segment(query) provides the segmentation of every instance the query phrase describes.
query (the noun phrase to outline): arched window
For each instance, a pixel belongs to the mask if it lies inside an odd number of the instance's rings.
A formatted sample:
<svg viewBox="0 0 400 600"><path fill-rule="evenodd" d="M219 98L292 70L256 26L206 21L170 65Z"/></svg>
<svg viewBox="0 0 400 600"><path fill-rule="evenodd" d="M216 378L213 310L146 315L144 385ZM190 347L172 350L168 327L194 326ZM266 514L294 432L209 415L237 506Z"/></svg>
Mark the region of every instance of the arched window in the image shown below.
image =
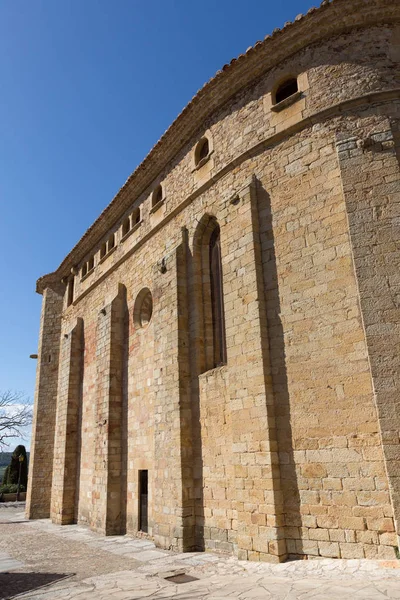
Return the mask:
<svg viewBox="0 0 400 600"><path fill-rule="evenodd" d="M277 104L282 101L288 98L297 92L298 92L298 83L296 77L291 77L282 82L276 90L275 95L275 103Z"/></svg>
<svg viewBox="0 0 400 600"><path fill-rule="evenodd" d="M128 216L124 221L122 227L122 235L123 237L130 231L131 225L130 221L130 217Z"/></svg>
<svg viewBox="0 0 400 600"><path fill-rule="evenodd" d="M214 357L214 367L221 365L226 363L226 348L223 301L222 278L221 248L220 245L220 229L218 225L214 228L211 236L209 246L209 259L210 281L211 302L212 316L213 347Z"/></svg>
<svg viewBox="0 0 400 600"><path fill-rule="evenodd" d="M203 137L198 143L195 150L195 165L197 166L201 166L205 162L208 157L210 153L210 146L209 141L207 137Z"/></svg>
<svg viewBox="0 0 400 600"><path fill-rule="evenodd" d="M67 296L67 307L68 307L73 303L74 297L74 277L72 274L68 281Z"/></svg>
<svg viewBox="0 0 400 600"><path fill-rule="evenodd" d="M191 280L195 308L192 314L194 335L201 341L198 368L201 373L222 365L227 362L223 287L223 277L221 255L220 228L215 218L206 214L201 220L195 233L193 243L193 265Z"/></svg>
<svg viewBox="0 0 400 600"><path fill-rule="evenodd" d="M115 246L115 236L113 233L109 238L107 244L107 252L110 252Z"/></svg>
<svg viewBox="0 0 400 600"><path fill-rule="evenodd" d="M158 185L153 192L152 197L152 207L154 207L158 205L162 202L163 198L163 190L161 185Z"/></svg>
<svg viewBox="0 0 400 600"><path fill-rule="evenodd" d="M140 213L140 209L138 206L133 212L131 217L132 221L132 224L135 225L139 223L141 218Z"/></svg>

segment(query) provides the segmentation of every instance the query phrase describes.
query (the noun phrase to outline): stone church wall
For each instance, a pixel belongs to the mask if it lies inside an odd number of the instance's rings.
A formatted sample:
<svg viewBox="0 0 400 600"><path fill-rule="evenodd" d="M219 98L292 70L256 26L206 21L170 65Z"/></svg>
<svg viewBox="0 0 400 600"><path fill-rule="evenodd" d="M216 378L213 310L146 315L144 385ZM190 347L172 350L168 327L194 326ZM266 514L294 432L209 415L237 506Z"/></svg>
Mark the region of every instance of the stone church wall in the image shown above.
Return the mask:
<svg viewBox="0 0 400 600"><path fill-rule="evenodd" d="M394 558L400 516L398 392L398 242L400 78L400 28L388 22L342 31L309 46L300 40L297 49L275 64L211 113L144 190L125 188L120 195L131 193L131 202L73 267L73 302L68 305L71 275L67 274L63 308L54 306L53 320L62 321L51 344L60 346L59 372L43 382L44 350L40 351L36 407L37 417L33 458L42 452L43 427L55 431L54 476L40 495L32 486L28 508L29 517L51 515L56 523L80 521L105 534L136 533L140 530L140 471L148 471L148 533L161 547L179 550L206 549L231 552L244 559L278 561L292 555L356 558ZM223 297L227 362L210 369L210 311L204 255L212 227L220 227ZM278 110L273 102L277 84L287 74L296 75L300 94ZM206 135L211 150L204 164L195 165L196 143ZM50 326L48 286L45 291L41 343L44 349ZM122 223L140 207L140 217L126 233ZM335 0L329 7L331 19L344 7L342 0ZM38 459L31 460L32 475L39 481ZM152 319L145 301L147 288L152 296ZM154 189L161 183L160 201L154 206ZM43 410L57 403L57 414Z"/></svg>

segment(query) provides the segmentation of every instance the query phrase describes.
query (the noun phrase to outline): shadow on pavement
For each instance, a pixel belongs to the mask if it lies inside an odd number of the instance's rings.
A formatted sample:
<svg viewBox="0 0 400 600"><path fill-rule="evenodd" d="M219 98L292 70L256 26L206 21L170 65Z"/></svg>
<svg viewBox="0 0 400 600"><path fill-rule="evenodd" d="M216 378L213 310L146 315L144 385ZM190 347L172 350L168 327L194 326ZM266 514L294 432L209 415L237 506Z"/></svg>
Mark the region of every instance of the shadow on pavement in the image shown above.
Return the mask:
<svg viewBox="0 0 400 600"><path fill-rule="evenodd" d="M15 597L17 595L43 587L70 577L74 574L41 573L5 572L0 574L0 600L8 600Z"/></svg>

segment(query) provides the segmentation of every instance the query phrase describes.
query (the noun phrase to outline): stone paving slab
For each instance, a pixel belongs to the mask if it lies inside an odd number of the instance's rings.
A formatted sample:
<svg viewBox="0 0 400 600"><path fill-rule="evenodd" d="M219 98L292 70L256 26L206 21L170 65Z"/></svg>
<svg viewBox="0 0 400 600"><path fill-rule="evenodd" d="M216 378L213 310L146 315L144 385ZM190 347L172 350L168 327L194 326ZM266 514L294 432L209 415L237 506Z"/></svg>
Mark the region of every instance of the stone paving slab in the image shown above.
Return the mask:
<svg viewBox="0 0 400 600"><path fill-rule="evenodd" d="M81 526L72 525L63 527L54 525L48 520L25 521L22 511L4 511L0 506L0 566L10 560L15 567L12 573L4 574L6 585L10 585L12 578L29 576L32 580L31 590L17 597L27 600L134 600L149 598L156 600L224 600L400 600L400 561L337 560L329 559L294 561L281 564L260 563L241 561L231 556L196 552L175 554L169 551L157 549L151 541L123 536L104 537ZM178 584L164 578L177 572L194 577L194 581ZM39 583L52 577L55 582L43 587ZM20 547L23 539L28 540L29 552ZM8 541L7 549L1 547L1 539ZM57 575L58 581L54 577L61 569L66 573ZM3 594L0 598L12 597Z"/></svg>
<svg viewBox="0 0 400 600"><path fill-rule="evenodd" d="M0 573L4 572L8 572L14 570L19 569L23 567L23 563L10 557L0 557Z"/></svg>
<svg viewBox="0 0 400 600"><path fill-rule="evenodd" d="M262 577L244 580L240 576L230 577L226 575L179 585L153 578L145 578L131 572L122 572L102 577L90 578L72 586L65 587L65 584L55 586L39 594L26 594L23 598L34 600L41 598L45 600L56 597L61 598L85 600L107 600L111 599L132 600L150 597L159 600L170 598L182 600L217 600L222 599L255 600L349 600L353 598L365 600L394 599L400 598L399 584L389 583L370 585L366 582L358 581L327 582L319 579L309 578L298 581L291 581L284 578Z"/></svg>
<svg viewBox="0 0 400 600"><path fill-rule="evenodd" d="M159 559L161 559L167 554L164 552L162 552L158 550L146 550L144 551L135 553L135 559L140 561L143 562L147 562Z"/></svg>

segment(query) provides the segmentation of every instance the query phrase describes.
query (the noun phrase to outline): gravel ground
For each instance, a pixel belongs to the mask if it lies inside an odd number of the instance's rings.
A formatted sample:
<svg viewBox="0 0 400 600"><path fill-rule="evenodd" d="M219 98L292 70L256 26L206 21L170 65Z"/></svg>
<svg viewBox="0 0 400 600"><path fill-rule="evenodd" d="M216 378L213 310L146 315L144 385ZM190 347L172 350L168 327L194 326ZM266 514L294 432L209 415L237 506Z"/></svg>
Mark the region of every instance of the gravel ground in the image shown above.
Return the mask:
<svg viewBox="0 0 400 600"><path fill-rule="evenodd" d="M16 594L30 589L34 589L66 577L71 578L75 581L119 571L134 569L141 563L132 558L128 558L121 555L115 555L97 548L95 552L89 552L88 546L83 543L77 544L75 539L55 536L37 529L35 522L22 520L21 512L24 508L24 503L5 503L0 506L0 553L6 553L16 560L22 562L24 566L9 573L0 573L0 599L9 598Z"/></svg>

